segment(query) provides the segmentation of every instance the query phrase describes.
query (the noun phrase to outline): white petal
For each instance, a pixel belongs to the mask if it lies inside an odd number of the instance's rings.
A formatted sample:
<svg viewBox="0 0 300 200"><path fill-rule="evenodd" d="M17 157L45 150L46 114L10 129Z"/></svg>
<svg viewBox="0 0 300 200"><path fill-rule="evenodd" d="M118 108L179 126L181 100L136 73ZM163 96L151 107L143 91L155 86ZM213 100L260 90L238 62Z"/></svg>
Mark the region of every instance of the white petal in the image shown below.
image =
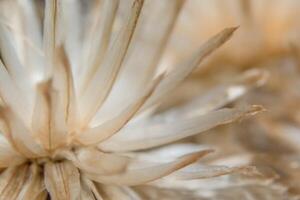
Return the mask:
<svg viewBox="0 0 300 200"><path fill-rule="evenodd" d="M201 46L193 56L183 63L181 64L170 72L158 87L158 88L154 94L147 102L143 107L145 109L152 105L160 98L168 92L174 88L182 81L200 64L202 60L219 47L229 39L237 28L227 28L222 31L213 37Z"/></svg>
<svg viewBox="0 0 300 200"><path fill-rule="evenodd" d="M59 15L58 25L59 27L58 28L60 32L61 41L64 45L66 50L66 53L70 61L71 68L72 68L74 72L73 76L75 75L75 71L78 70L80 64L80 60L82 55L82 39L81 35L84 28L83 27L82 19L83 17L82 15L83 11L81 7L82 3L83 2L77 1L68 0L66 1L61 1L59 2L61 7ZM86 65L81 65L84 66Z"/></svg>
<svg viewBox="0 0 300 200"><path fill-rule="evenodd" d="M43 35L43 49L45 53L45 57L46 61L45 66L45 77L44 79L46 80L50 78L52 74L52 67L54 66L55 54L56 46L58 45L58 41L60 37L58 27L57 28L59 19L58 21L59 14L58 16L59 11L61 8L61 4L56 0L49 0L45 2L44 20Z"/></svg>
<svg viewBox="0 0 300 200"><path fill-rule="evenodd" d="M126 108L119 113L113 118L96 127L88 129L88 130L84 132L79 135L78 142L82 144L87 145L97 144L102 141L110 137L122 128L135 114L142 106L147 99L151 96L157 86L163 78L163 76L158 76L152 83L148 89L145 89L144 93L131 104Z"/></svg>
<svg viewBox="0 0 300 200"><path fill-rule="evenodd" d="M229 174L234 173L242 173L250 175L251 174L257 174L257 173L254 167L248 166L236 166L232 167L224 166L206 165L202 165L197 163L186 167L180 170L175 172L171 175L170 174L170 178L180 179L184 179L188 180L193 179L197 179L210 178Z"/></svg>
<svg viewBox="0 0 300 200"><path fill-rule="evenodd" d="M109 153L109 154L105 153L93 148L83 148L76 151L75 155L68 156L68 158L72 160L74 164L75 165L81 170L89 173L93 173L101 175L106 175L119 173L123 172L126 168L129 162L129 158L125 157L126 156L121 156L114 154Z"/></svg>
<svg viewBox="0 0 300 200"><path fill-rule="evenodd" d="M10 106L13 111L23 120L26 125L30 125L30 111L28 108L28 102L24 99L20 89L18 88L14 82L3 64L1 60L0 61L0 95L5 104Z"/></svg>
<svg viewBox="0 0 300 200"><path fill-rule="evenodd" d="M72 72L71 60L67 56L65 51L62 47L58 52L58 56L57 57L60 61L56 72L57 74L61 74L63 76L55 75L58 76L58 84L55 88L59 88L62 97L61 101L63 102L62 105L64 113L65 111L64 120L65 120L70 132L72 131L72 127L75 130L78 119L78 109L76 95L74 79Z"/></svg>
<svg viewBox="0 0 300 200"><path fill-rule="evenodd" d="M177 159L182 156L192 153L204 150L210 148L210 146L206 145L202 145L194 143L177 143L173 144L165 145L164 146L157 148L144 151L129 152L125 154L127 155L134 158L135 159L143 161L147 161L157 163L163 163L173 161Z"/></svg>
<svg viewBox="0 0 300 200"><path fill-rule="evenodd" d="M80 92L83 92L84 88L85 90L90 79L92 79L94 74L97 70L104 58L104 56L108 48L112 31L114 21L119 3L119 0L105 0L101 2L102 3L97 2L94 9L96 10L93 16L91 25L87 29L87 31L84 42L83 51L82 65L85 66L82 70L80 77L83 78L79 80L80 82Z"/></svg>
<svg viewBox="0 0 300 200"><path fill-rule="evenodd" d="M7 108L0 108L0 110L8 127L7 133L5 133L7 137L11 143L16 149L19 152L23 155L28 158L33 158L43 156L45 156L46 152L44 150L41 145L39 145L33 136L29 128L27 128L25 124L16 116L10 108L6 107Z"/></svg>
<svg viewBox="0 0 300 200"><path fill-rule="evenodd" d="M9 166L14 166L19 165L25 162L26 162L26 158L22 156L22 155L15 151L11 145L7 140L1 133L0 136L0 168L5 168Z"/></svg>
<svg viewBox="0 0 300 200"><path fill-rule="evenodd" d="M199 133L210 129L216 126L228 123L249 115L252 115L260 111L262 111L262 107L258 106L252 106L244 108L238 109L222 109L208 113L203 115L195 116L191 118L180 118L180 117L175 120L165 122L161 121L155 121L151 123L147 124L135 125L126 127L117 134L108 140L103 142L98 147L107 151L128 151L145 149L161 145L182 139Z"/></svg>
<svg viewBox="0 0 300 200"><path fill-rule="evenodd" d="M65 86L63 91L61 88L57 88L55 84L55 80L51 80L40 84L37 89L37 92L35 106L33 114L33 119L32 128L33 132L45 149L52 150L66 144L68 137L68 127L69 115L72 119L74 113L70 112L70 108L73 106L72 102L73 96L69 93L72 89L70 90L72 87L66 77L62 79L66 82L59 86ZM61 76L66 73L59 73ZM74 124L74 120L71 124L75 125Z"/></svg>
<svg viewBox="0 0 300 200"><path fill-rule="evenodd" d="M41 169L36 165L34 164L30 166L30 173L29 177L26 182L22 187L22 189L17 199L15 200L30 200L42 198L46 193L44 184L43 179L41 175Z"/></svg>
<svg viewBox="0 0 300 200"><path fill-rule="evenodd" d="M153 79L155 72L168 40L169 40L173 28L184 1L178 0L169 1L154 0L150 1L145 1L141 15L129 49L129 53L126 57L122 69L108 98L93 120L93 124L96 124L110 118L115 113L111 110L121 110L143 93L144 89L148 87L151 83L151 79ZM153 27L160 27L154 31L153 31ZM131 91L126 91L128 87Z"/></svg>
<svg viewBox="0 0 300 200"><path fill-rule="evenodd" d="M78 200L80 193L81 190L79 172L70 162L66 161L65 162L57 163L46 163L44 169L45 183L47 190L50 193L51 199L56 200Z"/></svg>
<svg viewBox="0 0 300 200"><path fill-rule="evenodd" d="M81 179L81 199L84 200L103 200L102 195L101 196L97 188L93 182L85 177L86 176L82 176Z"/></svg>
<svg viewBox="0 0 300 200"><path fill-rule="evenodd" d="M106 99L115 81L120 70L121 65L127 52L133 33L135 29L138 18L143 4L143 0L135 0L131 8L130 12L130 16L124 28L120 33L115 42L105 56L105 59L101 65L101 67L96 71L94 76L81 98L80 105L82 115L83 125L87 125Z"/></svg>
<svg viewBox="0 0 300 200"><path fill-rule="evenodd" d="M32 77L34 83L41 80L44 72L43 71L44 61L43 52L41 51L42 47L42 37L41 26L39 21L38 14L36 11L36 6L33 0L29 0L25 1L21 0L17 0L20 6L19 12L21 13L22 20L21 18L22 27L23 31L21 37L23 37L24 43L24 54L25 58L23 62L25 67L30 71L31 79ZM32 50L27 51L31 48Z"/></svg>
<svg viewBox="0 0 300 200"><path fill-rule="evenodd" d="M23 23L26 24L25 30L26 34L25 34L27 38L40 48L41 48L42 44L42 36L40 23L38 18L36 10L35 11L36 7L34 0L28 0L26 1L18 0L18 3L22 9L20 11L23 15Z"/></svg>
<svg viewBox="0 0 300 200"><path fill-rule="evenodd" d="M117 186L103 185L97 184L100 186L98 186L102 192L103 194L103 196L106 200L106 198L110 200L121 200L119 199L126 200L142 200L142 199L132 188L124 186Z"/></svg>
<svg viewBox="0 0 300 200"><path fill-rule="evenodd" d="M28 72L26 68L21 64L20 59L16 53L16 49L14 47L12 43L11 33L2 25L0 25L0 42L1 58L6 68L12 79L16 85L20 90L21 95L22 93L23 100L29 101L27 102L28 104L32 97L33 98L32 94L32 90L30 77Z"/></svg>
<svg viewBox="0 0 300 200"><path fill-rule="evenodd" d="M253 69L247 71L240 76L237 80L235 80L231 83L227 84L223 84L220 86L216 86L215 88L209 89L209 92L205 94L201 94L197 97L193 98L190 102L186 103L182 106L170 111L165 113L163 117L169 118L173 116L183 115L187 116L191 116L199 114L203 114L216 109L220 108L242 96L248 91L254 87L261 86L266 81L268 77L268 73L266 71L257 69Z"/></svg>
<svg viewBox="0 0 300 200"><path fill-rule="evenodd" d="M210 150L202 150L204 151L197 152L183 156L175 161L167 163L154 165L150 166L146 166L136 165L131 168L129 167L123 172L118 174L112 175L100 175L85 173L87 177L91 179L100 183L108 184L121 185L137 185L146 183L160 178L168 175L173 172L190 164L196 161L200 158L213 151Z"/></svg>

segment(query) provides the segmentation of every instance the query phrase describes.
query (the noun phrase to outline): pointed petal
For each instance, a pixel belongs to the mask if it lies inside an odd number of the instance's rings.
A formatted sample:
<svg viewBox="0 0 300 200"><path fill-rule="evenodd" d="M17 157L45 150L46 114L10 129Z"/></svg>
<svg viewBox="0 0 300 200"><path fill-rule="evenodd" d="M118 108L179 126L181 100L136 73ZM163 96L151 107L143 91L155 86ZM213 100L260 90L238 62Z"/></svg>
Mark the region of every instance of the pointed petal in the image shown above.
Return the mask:
<svg viewBox="0 0 300 200"><path fill-rule="evenodd" d="M56 200L76 200L79 198L81 189L80 183L80 179L78 170L69 162L65 161L67 162L56 163L52 163L50 162L45 164L44 172L45 180L45 184L48 192L50 193L51 199Z"/></svg>
<svg viewBox="0 0 300 200"><path fill-rule="evenodd" d="M28 0L26 1L18 0L20 7L19 11L22 17L21 22L23 24L21 28L23 29L22 34L23 39L24 43L24 54L25 58L23 62L25 67L27 68L34 83L35 82L40 81L43 77L43 69L44 61L43 52L41 51L42 47L42 29L40 24L36 5L34 0ZM29 51L28 49L33 49Z"/></svg>
<svg viewBox="0 0 300 200"><path fill-rule="evenodd" d="M74 82L73 77L70 61L67 57L65 49L62 47L56 49L55 66L53 69L53 78L51 82L50 90L52 90L50 94L51 96L51 111L52 109L51 115L52 131L58 133L66 137L66 132L72 132L77 126L78 115L77 110L77 102L76 98Z"/></svg>
<svg viewBox="0 0 300 200"><path fill-rule="evenodd" d="M129 158L125 157L126 156L121 156L114 154L108 153L110 154L104 153L94 148L83 148L76 151L75 155L67 155L68 158L73 161L74 165L84 172L93 173L101 175L107 175L119 173L123 172L126 168L129 162Z"/></svg>
<svg viewBox="0 0 300 200"><path fill-rule="evenodd" d="M43 156L45 156L46 152L44 150L37 142L34 138L29 128L27 128L25 124L16 116L10 108L6 107L0 107L0 110L1 114L5 121L8 128L7 133L5 133L10 142L18 152L19 152L23 155L28 158L33 158Z"/></svg>
<svg viewBox="0 0 300 200"><path fill-rule="evenodd" d="M82 51L82 33L84 29L82 21L83 17L83 13L82 2L78 1L59 1L61 7L59 11L58 29L60 32L61 45L64 45L66 52L66 57L70 58L70 69L74 70L73 76L75 75L75 71L77 71L80 66L80 60L83 54ZM84 66L86 65L81 65Z"/></svg>
<svg viewBox="0 0 300 200"><path fill-rule="evenodd" d="M137 150L146 149L161 145L179 140L199 133L210 129L217 126L235 121L249 115L252 115L263 110L263 108L259 106L249 106L249 107L238 109L228 109L226 108L211 112L207 114L195 116L191 118L178 118L175 120L165 121L155 121L151 123L147 124L129 126L121 130L121 132L115 135L111 138L103 143L99 144L99 149L100 148L106 151L130 151Z"/></svg>
<svg viewBox="0 0 300 200"><path fill-rule="evenodd" d="M126 125L126 124L135 114L142 106L147 99L151 96L157 86L161 81L163 78L163 76L159 76L153 81L151 86L147 89L145 91L143 95L135 100L133 103L123 110L113 118L96 127L89 129L81 134L78 139L77 139L80 144L88 145L97 144L102 141L105 140L110 137Z"/></svg>
<svg viewBox="0 0 300 200"><path fill-rule="evenodd" d="M0 59L0 95L5 104L9 106L28 126L30 123L30 111L29 111L27 102L23 98L21 91L16 85L9 74L6 68Z"/></svg>
<svg viewBox="0 0 300 200"><path fill-rule="evenodd" d="M39 21L38 14L36 11L37 8L35 3L34 0L28 0L26 1L18 0L18 3L20 6L21 7L20 12L22 12L23 20L23 24L25 24L24 31L27 38L34 43L37 47L41 48L42 44L42 35L41 28L42 28Z"/></svg>
<svg viewBox="0 0 300 200"><path fill-rule="evenodd" d="M88 83L92 78L97 69L100 65L103 60L108 47L111 35L113 25L119 4L119 0L105 0L100 3L96 3L96 7L103 7L97 9L97 13L93 16L93 21L88 30L87 36L85 37L83 58L82 65L85 66L82 70L85 70L80 74L83 78L80 89L81 93L86 88Z"/></svg>
<svg viewBox="0 0 300 200"><path fill-rule="evenodd" d="M126 54L134 31L136 26L137 21L143 5L143 0L135 0L132 7L130 11L130 16L125 27L120 33L119 37L117 37L115 42L107 53L104 60L102 65L96 72L94 76L89 85L85 91L80 102L80 106L82 114L82 121L83 125L87 125L98 110L106 99L115 81L120 70L121 65L124 59Z"/></svg>
<svg viewBox="0 0 300 200"><path fill-rule="evenodd" d="M225 29L213 37L201 46L193 56L170 72L158 87L158 88L154 94L147 102L143 107L143 109L145 109L154 104L160 98L168 92L174 88L190 74L201 62L201 61L209 55L223 44L232 36L234 32L237 28L235 27L233 28L229 28Z"/></svg>
<svg viewBox="0 0 300 200"><path fill-rule="evenodd" d="M108 98L93 120L95 124L106 119L111 117L114 113L112 110L121 110L137 97L150 85L162 56L166 45L170 38L172 31L184 2L181 0L168 1L154 0L148 2L146 1L136 28L129 50L130 54L127 55L124 61L122 69ZM154 31L152 31L154 27L160 27ZM130 88L130 92L123 92L129 90L126 88ZM137 77L136 74L140 74Z"/></svg>
<svg viewBox="0 0 300 200"><path fill-rule="evenodd" d="M52 72L52 68L54 65L55 52L56 46L58 42L59 37L57 33L60 33L57 29L57 21L59 10L59 6L60 4L56 1L58 0L49 0L45 2L45 8L43 34L43 47L45 54L46 63L45 68L45 79L47 79L51 77Z"/></svg>
<svg viewBox="0 0 300 200"><path fill-rule="evenodd" d="M34 137L38 139L45 149L49 151L51 144L49 137L50 121L50 114L48 98L45 97L47 97L48 83L45 83L45 84L37 86L37 91L34 110L33 112L32 123L31 128L32 126L32 132L34 133Z"/></svg>
<svg viewBox="0 0 300 200"><path fill-rule="evenodd" d="M11 33L2 25L0 25L0 44L1 58L6 68L12 79L16 85L20 90L21 91L19 91L22 96L24 101L29 101L27 102L28 104L31 97L32 99L32 90L30 77L28 72L26 68L21 63L20 59L17 54L12 42Z"/></svg>
<svg viewBox="0 0 300 200"><path fill-rule="evenodd" d="M211 150L203 150L203 151L192 153L184 156L172 162L162 164L158 164L154 166L142 167L138 165L133 168L127 168L127 170L121 173L113 175L100 175L85 173L87 177L91 179L100 183L108 184L123 185L137 185L146 183L160 178L168 175L175 171L188 165L196 161L200 158L213 151Z"/></svg>
<svg viewBox="0 0 300 200"><path fill-rule="evenodd" d="M208 146L210 145L202 145L194 143L177 143L173 144L163 145L164 146L160 147L148 150L132 152L126 152L126 155L132 157L136 160L146 161L154 163L161 162L161 163L173 161L177 159L182 156L192 153L204 150L210 147Z"/></svg>
<svg viewBox="0 0 300 200"><path fill-rule="evenodd" d="M57 90L53 84L53 79L44 83L41 83L38 87L38 93L37 91L35 106L33 114L33 118L32 129L34 134L36 138L38 138L41 143L46 150L50 151L55 149L65 144L66 144L68 135L65 116L67 111L66 107L67 103L61 102L66 99L61 96L68 94L63 94Z"/></svg>
<svg viewBox="0 0 300 200"><path fill-rule="evenodd" d="M203 114L216 109L220 108L242 96L250 90L255 87L259 87L265 83L268 77L268 73L264 70L255 69L251 69L242 74L243 75L236 80L231 83L214 87L216 88L209 89L209 92L203 95L203 93L189 102L180 107L176 107L176 109L165 112L163 117L170 118L170 117L180 115L191 116L199 114Z"/></svg>
<svg viewBox="0 0 300 200"><path fill-rule="evenodd" d="M248 166L235 166L231 167L225 166L205 165L197 164L193 164L173 173L170 177L171 178L179 179L184 180L198 179L211 178L224 175L235 173L241 173L249 175L252 174L257 174L257 173L254 167Z"/></svg>

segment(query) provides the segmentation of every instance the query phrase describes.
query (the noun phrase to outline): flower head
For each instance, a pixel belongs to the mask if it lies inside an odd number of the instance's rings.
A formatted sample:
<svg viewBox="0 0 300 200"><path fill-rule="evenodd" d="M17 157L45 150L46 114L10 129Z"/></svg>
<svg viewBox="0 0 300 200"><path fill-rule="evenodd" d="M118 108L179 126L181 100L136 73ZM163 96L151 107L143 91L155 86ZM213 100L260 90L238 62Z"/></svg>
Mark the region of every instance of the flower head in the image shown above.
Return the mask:
<svg viewBox="0 0 300 200"><path fill-rule="evenodd" d="M0 150L0 166L3 171L0 177L0 199L46 199L48 195L53 199L124 199L124 195L132 198L138 194L129 186L142 185L168 175L175 171L172 178L188 179L215 176L235 171L236 168L214 168L209 174L206 168L196 163L196 172L186 167L212 151L210 148L191 144L172 145L168 144L209 129L241 118L246 115L251 115L262 109L256 105L237 109L229 108L220 109L220 102L207 102L198 107L194 102L179 109L156 113L155 109L161 97L171 91L197 67L201 61L230 38L236 28L225 29L200 46L190 58L167 70L160 63L163 52L182 5L184 1L150 1L145 3L141 0L135 0L131 3L116 0L96 1L69 1L48 0L40 4L30 1L5 1L1 3L2 9L10 12L2 12L0 28L0 49L1 53L0 72L1 121ZM167 145L150 151L138 152L162 146ZM42 14L36 12L44 5ZM233 98L225 98L226 103Z"/></svg>

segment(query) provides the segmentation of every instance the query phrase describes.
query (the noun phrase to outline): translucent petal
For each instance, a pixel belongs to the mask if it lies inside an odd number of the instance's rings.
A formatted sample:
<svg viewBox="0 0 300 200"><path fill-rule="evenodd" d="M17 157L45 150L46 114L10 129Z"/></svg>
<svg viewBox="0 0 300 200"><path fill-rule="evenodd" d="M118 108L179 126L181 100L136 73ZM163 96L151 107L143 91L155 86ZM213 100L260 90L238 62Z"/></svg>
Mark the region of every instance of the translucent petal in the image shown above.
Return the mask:
<svg viewBox="0 0 300 200"><path fill-rule="evenodd" d="M200 64L202 60L219 47L229 39L237 28L227 28L222 31L213 37L205 43L195 52L193 56L178 66L173 69L166 77L162 83L158 86L158 88L154 94L147 102L144 106L144 110L145 109L152 105L160 98L168 92L173 89L182 81Z"/></svg>
<svg viewBox="0 0 300 200"><path fill-rule="evenodd" d="M151 123L147 124L129 126L123 129L117 134L108 140L100 144L99 148L109 151L129 151L136 150L145 149L161 145L182 139L183 138L191 136L210 129L216 126L227 123L232 122L248 115L252 115L262 110L260 106L252 106L240 109L222 109L208 113L203 115L195 116L191 118L181 118L179 117L174 120L163 122L165 121L155 121Z"/></svg>
<svg viewBox="0 0 300 200"><path fill-rule="evenodd" d="M100 175L85 173L88 178L97 182L105 184L126 185L137 185L142 184L158 179L171 173L192 163L196 161L200 158L211 152L211 150L205 150L193 153L183 156L176 160L172 162L167 163L148 166L137 165L131 168L129 167L125 171L118 174L110 175L104 176L106 175Z"/></svg>
<svg viewBox="0 0 300 200"><path fill-rule="evenodd" d="M94 76L90 82L81 99L80 100L80 109L82 116L82 120L83 126L87 125L106 99L116 79L121 67L121 65L127 52L133 33L135 29L138 18L143 4L143 0L135 0L130 10L130 17L129 17L125 27L121 31L115 42L105 55L105 59L102 64L100 68L96 71Z"/></svg>
<svg viewBox="0 0 300 200"><path fill-rule="evenodd" d="M84 132L80 135L79 136L78 142L85 145L89 145L96 144L110 137L122 128L135 114L141 108L144 103L152 94L155 90L157 86L161 81L163 77L164 76L159 76L154 80L148 89L146 89L144 93L131 104L126 108L119 113L113 118L109 120L98 126L91 128Z"/></svg>

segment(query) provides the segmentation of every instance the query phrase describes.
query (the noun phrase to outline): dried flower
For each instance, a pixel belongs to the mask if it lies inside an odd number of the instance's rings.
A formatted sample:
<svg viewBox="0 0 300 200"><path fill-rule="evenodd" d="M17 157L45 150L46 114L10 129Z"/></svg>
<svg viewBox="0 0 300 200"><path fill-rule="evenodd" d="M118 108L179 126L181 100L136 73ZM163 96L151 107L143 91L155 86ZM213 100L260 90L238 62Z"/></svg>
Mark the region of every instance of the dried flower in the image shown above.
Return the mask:
<svg viewBox="0 0 300 200"><path fill-rule="evenodd" d="M248 106L240 108L219 108L236 97L236 91L216 102L193 102L178 109L158 113L154 112L162 96L172 90L196 68L202 60L229 39L237 28L227 28L210 39L198 48L188 59L169 69L165 69L159 62L177 17L183 1L150 1L145 3L141 0L134 0L131 5L126 1L109 0L103 1L68 1L46 0L44 12L37 12L44 2L26 1L1 1L0 48L1 53L0 72L0 87L1 105L0 166L2 170L0 178L0 199L40 200L49 198L58 200L79 199L138 199L140 195L145 195L143 188L130 186L139 186L166 176L166 180L195 179L218 176L235 171L252 170L246 167L205 166L196 161L211 152L212 148L190 144L168 144L209 129L221 124L229 123L262 110L261 106ZM237 82L241 88L248 88L248 81Z"/></svg>

